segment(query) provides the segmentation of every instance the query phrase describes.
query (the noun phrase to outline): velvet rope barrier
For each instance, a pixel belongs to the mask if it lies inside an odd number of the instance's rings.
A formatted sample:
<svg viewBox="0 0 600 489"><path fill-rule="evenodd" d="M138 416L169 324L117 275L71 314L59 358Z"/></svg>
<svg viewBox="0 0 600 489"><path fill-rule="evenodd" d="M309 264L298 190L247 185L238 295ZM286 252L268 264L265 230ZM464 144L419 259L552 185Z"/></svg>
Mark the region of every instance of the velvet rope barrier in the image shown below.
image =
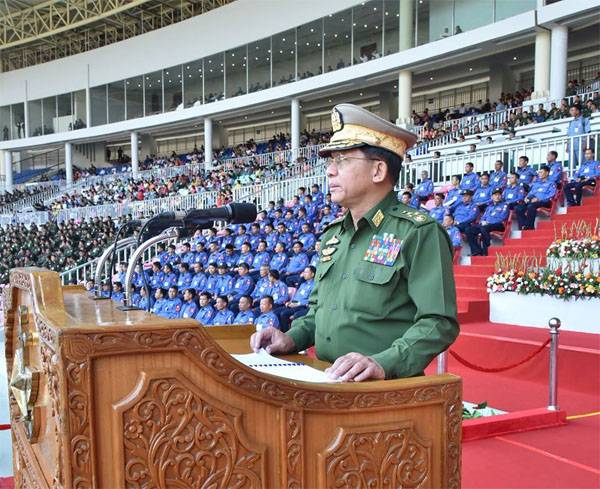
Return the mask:
<svg viewBox="0 0 600 489"><path fill-rule="evenodd" d="M462 357L457 353L451 350L448 350L450 355L463 365L474 370L490 373L494 373L506 371L512 369L521 365L527 362L543 351L550 343L551 339L548 339L537 349L526 357L520 361L513 364L508 365L500 367L492 368L488 368L476 365L470 362Z"/></svg>

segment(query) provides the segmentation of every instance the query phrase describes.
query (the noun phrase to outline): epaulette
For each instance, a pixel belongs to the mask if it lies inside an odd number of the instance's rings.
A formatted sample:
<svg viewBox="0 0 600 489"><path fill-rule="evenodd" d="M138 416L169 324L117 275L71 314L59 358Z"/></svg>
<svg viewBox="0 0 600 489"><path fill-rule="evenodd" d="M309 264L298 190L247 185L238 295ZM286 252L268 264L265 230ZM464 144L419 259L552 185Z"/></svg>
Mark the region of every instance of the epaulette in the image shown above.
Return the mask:
<svg viewBox="0 0 600 489"><path fill-rule="evenodd" d="M417 226L420 226L436 222L436 220L427 214L423 212L408 207L404 205L399 205L391 208L388 211L389 214L399 218L407 220Z"/></svg>
<svg viewBox="0 0 600 489"><path fill-rule="evenodd" d="M323 228L322 233L324 233L332 227L337 224L339 224L343 222L346 216L346 214L343 214L343 215L335 219L328 224Z"/></svg>

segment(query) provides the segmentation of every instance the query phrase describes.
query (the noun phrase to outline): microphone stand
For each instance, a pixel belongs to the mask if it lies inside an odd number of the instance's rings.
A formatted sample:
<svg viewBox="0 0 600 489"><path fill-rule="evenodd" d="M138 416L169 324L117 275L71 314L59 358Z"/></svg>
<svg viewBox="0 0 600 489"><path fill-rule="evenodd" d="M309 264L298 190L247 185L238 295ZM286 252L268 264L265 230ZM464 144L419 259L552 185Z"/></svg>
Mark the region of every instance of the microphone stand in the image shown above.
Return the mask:
<svg viewBox="0 0 600 489"><path fill-rule="evenodd" d="M120 240L115 243L113 243L107 247L99 259L96 267L94 279L94 294L92 298L94 300L102 300L109 299L109 297L101 297L101 280L103 271L107 261L111 254L115 255L120 250L136 242L136 238L132 236ZM112 268L113 264L111 261L111 268L110 273L112 273Z"/></svg>

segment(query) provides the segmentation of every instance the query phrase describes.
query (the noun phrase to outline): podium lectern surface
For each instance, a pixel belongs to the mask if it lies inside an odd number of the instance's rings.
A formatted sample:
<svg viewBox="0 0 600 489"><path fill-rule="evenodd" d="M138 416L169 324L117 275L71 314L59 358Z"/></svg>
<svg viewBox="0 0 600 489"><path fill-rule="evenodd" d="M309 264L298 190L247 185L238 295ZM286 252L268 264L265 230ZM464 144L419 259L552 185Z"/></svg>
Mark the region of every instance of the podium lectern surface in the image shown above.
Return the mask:
<svg viewBox="0 0 600 489"><path fill-rule="evenodd" d="M315 384L292 381L256 372L236 361L229 353L247 353L252 326L203 327L193 320L168 320L140 311L118 311L112 301L91 301L81 287L61 287L58 274L41 269L13 269L5 303L7 364L11 387L9 397L13 438L16 488L346 488L460 488L461 379L450 375L361 383ZM305 357L286 356L322 369L328 364Z"/></svg>

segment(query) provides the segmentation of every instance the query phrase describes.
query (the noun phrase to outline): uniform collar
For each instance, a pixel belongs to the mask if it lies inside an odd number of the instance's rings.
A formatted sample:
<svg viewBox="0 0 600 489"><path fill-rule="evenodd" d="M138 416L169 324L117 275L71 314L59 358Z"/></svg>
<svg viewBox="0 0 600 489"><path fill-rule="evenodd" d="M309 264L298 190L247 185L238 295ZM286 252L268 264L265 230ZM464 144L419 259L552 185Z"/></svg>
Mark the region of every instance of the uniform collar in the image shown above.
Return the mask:
<svg viewBox="0 0 600 489"><path fill-rule="evenodd" d="M366 222L375 232L382 226L380 221L379 226L375 225L374 219L377 213L381 211L383 218L387 215L385 211L387 208L394 204L398 204L398 200L396 192L392 190L377 204L367 212L365 214L358 222L358 227L360 227L362 222ZM354 230L354 225L353 220L350 212L347 212L342 224L344 230Z"/></svg>

